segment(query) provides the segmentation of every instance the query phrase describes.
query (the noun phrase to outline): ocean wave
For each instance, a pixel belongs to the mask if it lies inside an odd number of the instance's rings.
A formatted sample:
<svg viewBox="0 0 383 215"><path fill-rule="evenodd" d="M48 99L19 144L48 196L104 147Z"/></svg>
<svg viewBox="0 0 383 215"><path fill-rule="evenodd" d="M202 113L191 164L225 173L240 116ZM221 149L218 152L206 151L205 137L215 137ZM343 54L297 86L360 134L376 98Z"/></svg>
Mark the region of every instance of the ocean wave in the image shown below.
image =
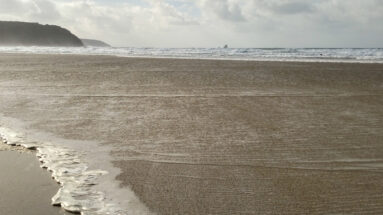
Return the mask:
<svg viewBox="0 0 383 215"><path fill-rule="evenodd" d="M200 59L213 59L236 60L278 61L329 62L350 62L373 63L383 63L383 48L293 48L229 48L225 49L221 48L157 48L113 47L20 47L0 47L0 53L22 53L45 54L70 54L93 55L108 55L124 57L138 57L173 58Z"/></svg>

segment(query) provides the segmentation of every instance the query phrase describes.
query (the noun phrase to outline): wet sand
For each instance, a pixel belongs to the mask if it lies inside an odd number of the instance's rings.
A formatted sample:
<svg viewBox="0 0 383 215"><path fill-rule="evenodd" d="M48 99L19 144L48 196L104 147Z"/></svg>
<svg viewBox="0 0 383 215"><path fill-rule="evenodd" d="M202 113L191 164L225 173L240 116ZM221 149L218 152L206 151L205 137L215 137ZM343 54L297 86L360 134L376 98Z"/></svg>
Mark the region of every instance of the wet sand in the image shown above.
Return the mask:
<svg viewBox="0 0 383 215"><path fill-rule="evenodd" d="M0 114L26 122L29 128L51 133L61 138L96 141L107 147L104 153L112 156L113 165L121 170L117 178L122 188L132 189L143 203L153 212L161 214L383 214L383 64L363 64L229 61L123 58L102 56L42 55L28 55L2 54L0 58Z"/></svg>
<svg viewBox="0 0 383 215"><path fill-rule="evenodd" d="M34 153L11 151L1 151L5 148L1 146L0 147L0 214L19 215L63 215L68 214L59 208L51 206L51 197L56 193L59 186L50 178L50 174L39 167L39 164Z"/></svg>

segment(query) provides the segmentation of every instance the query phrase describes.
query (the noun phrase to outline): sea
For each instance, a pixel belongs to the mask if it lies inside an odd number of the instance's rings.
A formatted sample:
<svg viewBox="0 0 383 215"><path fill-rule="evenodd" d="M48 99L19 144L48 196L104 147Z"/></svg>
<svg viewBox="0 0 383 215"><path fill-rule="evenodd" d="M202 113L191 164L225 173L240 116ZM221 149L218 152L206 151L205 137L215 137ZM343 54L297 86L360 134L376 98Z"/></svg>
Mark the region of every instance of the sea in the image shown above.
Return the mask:
<svg viewBox="0 0 383 215"><path fill-rule="evenodd" d="M139 57L162 58L203 59L241 60L256 61L287 61L310 62L338 62L361 63L383 63L383 48L148 48L126 47L32 47L25 47L18 46L14 47L0 47L0 53L22 53L45 54L70 54L93 55L108 55L124 57Z"/></svg>

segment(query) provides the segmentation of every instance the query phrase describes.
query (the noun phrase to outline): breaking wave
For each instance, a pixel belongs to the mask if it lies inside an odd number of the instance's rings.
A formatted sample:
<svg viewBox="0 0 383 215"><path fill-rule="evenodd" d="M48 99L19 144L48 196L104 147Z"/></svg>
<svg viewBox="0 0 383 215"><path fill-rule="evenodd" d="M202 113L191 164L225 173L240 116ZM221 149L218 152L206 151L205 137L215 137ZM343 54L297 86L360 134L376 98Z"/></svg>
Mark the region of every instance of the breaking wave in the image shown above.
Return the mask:
<svg viewBox="0 0 383 215"><path fill-rule="evenodd" d="M0 53L23 53L46 54L70 54L93 55L107 55L127 57L147 57L170 58L205 59L220 59L243 60L276 61L291 61L314 62L350 62L373 63L383 63L383 48L270 48L266 49L256 48L172 48L146 48L124 47L0 47Z"/></svg>

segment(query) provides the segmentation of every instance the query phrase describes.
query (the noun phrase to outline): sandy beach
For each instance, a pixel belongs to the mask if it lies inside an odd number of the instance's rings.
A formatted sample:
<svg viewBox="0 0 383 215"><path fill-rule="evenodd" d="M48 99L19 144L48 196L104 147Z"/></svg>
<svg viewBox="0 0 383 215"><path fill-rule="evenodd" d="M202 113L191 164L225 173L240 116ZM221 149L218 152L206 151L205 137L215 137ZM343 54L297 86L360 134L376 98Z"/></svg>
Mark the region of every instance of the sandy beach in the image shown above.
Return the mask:
<svg viewBox="0 0 383 215"><path fill-rule="evenodd" d="M80 159L92 169L101 169L110 173L99 177L99 184L90 188L105 193L105 202L118 204L121 214L147 214L151 213L162 214L382 214L383 208L383 64L273 62L131 58L101 56L0 54L0 126L25 133L26 141L48 141L77 152Z"/></svg>

